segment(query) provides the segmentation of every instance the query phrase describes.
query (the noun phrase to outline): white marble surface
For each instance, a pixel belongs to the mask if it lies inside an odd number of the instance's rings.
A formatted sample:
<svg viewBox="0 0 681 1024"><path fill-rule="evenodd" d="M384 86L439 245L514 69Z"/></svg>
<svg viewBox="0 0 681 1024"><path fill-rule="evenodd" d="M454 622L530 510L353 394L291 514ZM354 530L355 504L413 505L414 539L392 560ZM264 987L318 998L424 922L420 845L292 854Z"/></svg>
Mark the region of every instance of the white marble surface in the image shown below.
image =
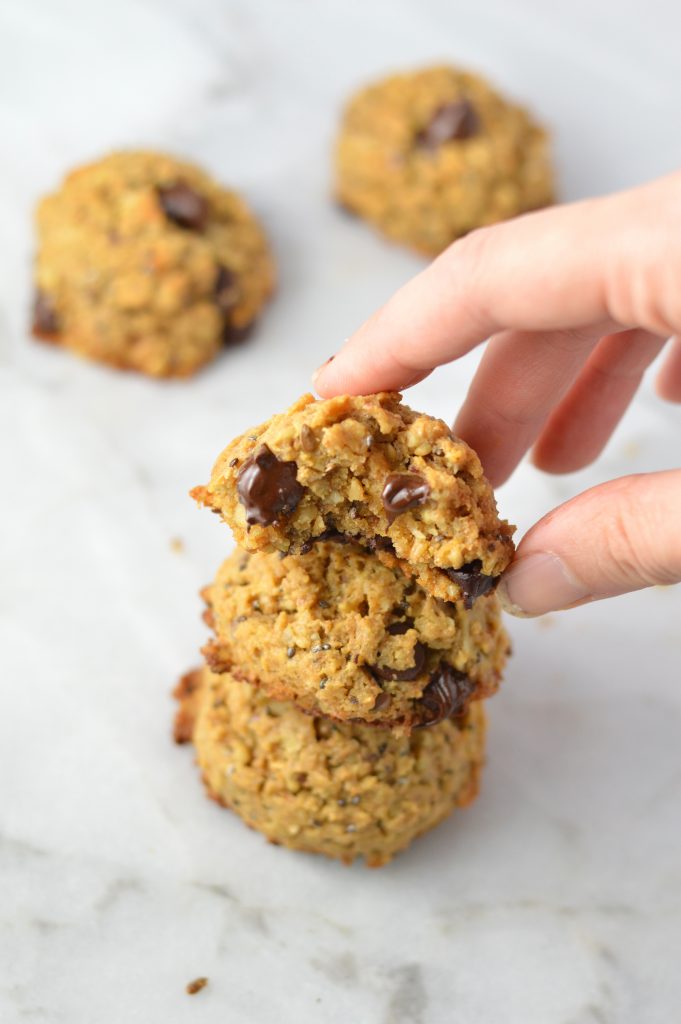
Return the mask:
<svg viewBox="0 0 681 1024"><path fill-rule="evenodd" d="M448 57L476 66L534 105L554 130L564 196L569 198L642 180L680 164L679 7L664 0L630 3L398 0L371 3L258 0L121 0L107 5L78 0L4 0L0 6L0 516L0 1021L60 1024L318 1021L368 1024L670 1024L680 1013L681 590L649 592L537 622L512 623L516 652L504 691L492 704L489 766L480 802L379 873L273 849L202 797L190 752L170 743L170 684L193 661L204 636L196 594L231 543L227 530L186 497L231 434L279 409L307 387L309 373L380 300L420 265L337 213L327 201L328 149L340 98L363 79L399 66ZM26 338L31 204L71 164L115 145L159 145L195 158L247 192L268 223L281 265L281 291L255 340L189 383L160 384L91 367ZM645 390L595 470L553 481L524 466L499 497L504 513L524 527L559 500L606 476L678 463L681 417ZM413 402L437 414L452 415L472 370L471 358L418 387ZM209 975L209 987L190 999L183 986L196 975Z"/></svg>

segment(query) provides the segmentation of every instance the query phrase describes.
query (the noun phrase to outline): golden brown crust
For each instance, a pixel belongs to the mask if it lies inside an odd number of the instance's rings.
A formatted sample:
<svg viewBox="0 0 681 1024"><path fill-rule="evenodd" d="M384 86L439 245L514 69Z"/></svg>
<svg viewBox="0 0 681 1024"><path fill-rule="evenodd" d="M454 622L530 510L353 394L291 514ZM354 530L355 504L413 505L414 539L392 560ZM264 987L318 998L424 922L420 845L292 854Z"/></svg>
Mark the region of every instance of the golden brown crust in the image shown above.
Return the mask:
<svg viewBox="0 0 681 1024"><path fill-rule="evenodd" d="M37 211L38 248L35 271L36 293L33 332L36 337L66 346L79 354L121 369L133 369L155 376L188 376L214 357L223 344L238 340L255 320L274 287L274 266L262 229L239 195L222 188L199 168L161 153L120 151L70 173L57 192L42 199Z"/></svg>
<svg viewBox="0 0 681 1024"><path fill-rule="evenodd" d="M553 202L553 180L546 134L523 108L507 102L479 76L444 66L395 75L363 89L349 101L343 117L336 149L336 196L340 203L376 226L386 236L431 256L439 253L455 239L473 229ZM472 122L468 130L434 145L423 145L423 137L440 110L463 102L468 105Z"/></svg>
<svg viewBox="0 0 681 1024"><path fill-rule="evenodd" d="M193 736L198 762L209 794L276 844L338 858L347 863L362 856L369 866L381 866L418 836L476 797L484 752L485 719L481 703L472 706L464 721L449 721L403 738L360 724L339 724L306 715L291 705L272 703L247 683L236 684L229 675L217 676L203 669ZM184 700L196 700L195 689Z"/></svg>

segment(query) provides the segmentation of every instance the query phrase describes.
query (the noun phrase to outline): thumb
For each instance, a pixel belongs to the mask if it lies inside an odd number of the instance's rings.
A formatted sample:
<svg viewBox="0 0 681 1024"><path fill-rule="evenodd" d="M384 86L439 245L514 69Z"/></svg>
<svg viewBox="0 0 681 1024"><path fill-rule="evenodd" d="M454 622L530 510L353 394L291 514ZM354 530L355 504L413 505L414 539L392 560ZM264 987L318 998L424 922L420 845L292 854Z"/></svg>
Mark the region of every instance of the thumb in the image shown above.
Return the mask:
<svg viewBox="0 0 681 1024"><path fill-rule="evenodd" d="M531 529L522 540L513 563L501 579L499 594L506 609L516 615L533 616L655 585L666 585L681 582L681 469L665 472L624 477L591 489L553 510Z"/></svg>

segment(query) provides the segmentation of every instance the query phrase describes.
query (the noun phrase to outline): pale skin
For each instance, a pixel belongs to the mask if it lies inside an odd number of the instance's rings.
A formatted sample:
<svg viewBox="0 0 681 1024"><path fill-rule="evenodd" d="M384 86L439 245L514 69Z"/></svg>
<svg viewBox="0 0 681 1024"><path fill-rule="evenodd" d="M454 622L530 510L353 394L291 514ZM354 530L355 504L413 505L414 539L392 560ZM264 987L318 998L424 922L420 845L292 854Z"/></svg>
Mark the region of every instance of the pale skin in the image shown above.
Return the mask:
<svg viewBox="0 0 681 1024"><path fill-rule="evenodd" d="M475 448L494 487L504 483L528 450L536 466L553 474L577 470L596 460L635 394L646 368L665 349L655 386L661 399L681 403L681 172L625 192L541 211L474 232L451 246L426 269L406 284L346 342L338 354L315 373L314 384L321 397L404 389L486 341L482 360L454 425L455 432ZM589 490L547 514L524 536L498 590L506 606L517 614L536 615L655 585L681 582L681 468L666 471L619 478Z"/></svg>

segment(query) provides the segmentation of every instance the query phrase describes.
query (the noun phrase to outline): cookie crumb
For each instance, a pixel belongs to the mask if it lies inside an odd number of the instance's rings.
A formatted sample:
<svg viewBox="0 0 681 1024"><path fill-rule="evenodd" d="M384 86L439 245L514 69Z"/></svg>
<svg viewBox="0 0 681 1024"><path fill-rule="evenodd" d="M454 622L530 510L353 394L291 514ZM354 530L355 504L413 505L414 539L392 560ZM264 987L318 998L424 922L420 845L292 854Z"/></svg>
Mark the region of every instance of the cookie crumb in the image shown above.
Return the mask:
<svg viewBox="0 0 681 1024"><path fill-rule="evenodd" d="M208 983L208 977L198 977L186 985L186 992L190 995L194 995L201 991Z"/></svg>
<svg viewBox="0 0 681 1024"><path fill-rule="evenodd" d="M172 537L170 540L170 549L175 553L179 554L184 552L185 548L184 541L179 537Z"/></svg>

